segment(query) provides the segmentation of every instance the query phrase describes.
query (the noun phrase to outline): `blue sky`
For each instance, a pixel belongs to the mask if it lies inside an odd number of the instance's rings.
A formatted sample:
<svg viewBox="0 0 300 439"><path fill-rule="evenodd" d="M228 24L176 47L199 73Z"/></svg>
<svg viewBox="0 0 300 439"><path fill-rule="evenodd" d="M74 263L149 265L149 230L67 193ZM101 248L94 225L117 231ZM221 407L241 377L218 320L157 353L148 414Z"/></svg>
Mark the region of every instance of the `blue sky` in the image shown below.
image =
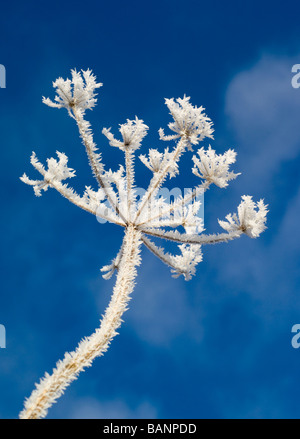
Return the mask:
<svg viewBox="0 0 300 439"><path fill-rule="evenodd" d="M238 154L235 169L243 174L226 189L212 188L205 197L205 224L208 232L220 231L217 220L235 209L244 194L263 199L269 204L268 229L259 239L252 240L246 237L226 245L204 248L204 258L192 282L172 278L168 269L144 249L136 289L119 336L113 341L110 350L79 378L49 412L49 418L299 418L300 351L291 347L291 327L300 322L299 235L300 194L299 181L300 151L300 90L291 87L292 66L300 62L300 7L297 1L205 2L188 0L129 2L8 2L1 7L0 28L1 43L0 60L7 72L7 89L0 89L1 195L1 280L0 323L7 327L7 349L0 349L0 418L15 418L36 382L46 371L50 372L65 351L74 349L80 339L94 330L108 302L114 281L101 279L99 268L108 263L118 250L122 231L111 225L101 225L91 216L73 206L50 190L38 199L18 178L24 171L35 178L28 159L33 149L43 161L58 150L66 153L77 172L76 189L94 183L75 126L65 112L51 109L41 103L42 95L53 97L51 83L59 76L67 77L71 68L92 68L104 87L100 89L99 105L89 115L97 142L109 167L116 168L122 158L100 133L103 127L114 127L137 114L151 127L141 152L162 146L156 131L170 121L164 98L189 95L194 105L203 105L215 124L215 139L211 144L220 153L233 146ZM144 187L150 177L141 164L137 166L137 182ZM179 184L186 186L191 164L187 157Z"/></svg>

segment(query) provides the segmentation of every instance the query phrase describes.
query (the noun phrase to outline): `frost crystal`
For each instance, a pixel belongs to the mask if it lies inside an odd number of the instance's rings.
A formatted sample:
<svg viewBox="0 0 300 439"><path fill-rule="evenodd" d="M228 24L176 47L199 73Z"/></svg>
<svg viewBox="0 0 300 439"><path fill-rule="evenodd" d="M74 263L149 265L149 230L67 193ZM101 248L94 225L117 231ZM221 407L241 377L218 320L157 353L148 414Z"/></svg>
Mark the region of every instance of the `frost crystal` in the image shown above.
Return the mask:
<svg viewBox="0 0 300 439"><path fill-rule="evenodd" d="M168 128L177 134L174 135L166 136L162 127L159 132L161 140L172 140L180 138L185 138L191 144L195 145L207 137L213 138L212 134L213 132L211 119L205 115L203 107L195 107L189 102L190 98L185 96L183 99L179 98L174 102L174 98L170 99L165 99L165 103L169 109L174 121L168 124Z"/></svg>
<svg viewBox="0 0 300 439"><path fill-rule="evenodd" d="M41 190L46 191L51 184L60 183L64 180L75 176L75 170L67 167L68 160L67 156L63 153L57 152L58 160L53 158L47 159L48 168L46 171L42 164L38 160L35 153L33 151L31 158L31 163L41 174L44 177L43 180L30 180L26 174L24 173L20 180L27 184L33 186L34 191L37 196L41 196Z"/></svg>
<svg viewBox="0 0 300 439"><path fill-rule="evenodd" d="M136 116L136 120L127 120L127 123L121 124L119 130L122 136L123 141L116 140L113 135L110 131L111 127L110 129L105 128L101 131L108 139L111 146L117 147L124 151L124 150L129 149L135 150L139 148L143 139L147 134L148 126L143 123L143 120L139 120Z"/></svg>
<svg viewBox="0 0 300 439"><path fill-rule="evenodd" d="M195 175L201 178L213 183L221 188L228 186L228 181L235 179L240 174L236 174L231 171L229 173L229 165L235 163L236 159L236 152L230 149L222 155L218 155L210 146L206 152L203 147L197 151L199 158L194 155L192 159L195 165L192 171Z"/></svg>
<svg viewBox="0 0 300 439"><path fill-rule="evenodd" d="M97 102L95 90L103 85L102 83L96 83L96 77L92 74L91 70L82 71L82 74L75 69L71 71L72 79L67 79L59 78L53 83L53 87L56 88L57 95L54 97L54 102L47 98L43 98L43 102L50 107L69 109L68 110L71 115L71 109L75 107L83 112L87 109L92 109Z"/></svg>
<svg viewBox="0 0 300 439"><path fill-rule="evenodd" d="M251 196L242 196L242 201L238 207L238 214L228 214L226 217L227 221L218 221L221 227L228 232L240 231L252 238L257 238L266 228L266 216L268 212L267 208L268 206L264 204L263 200L261 200L256 203L253 201Z"/></svg>
<svg viewBox="0 0 300 439"><path fill-rule="evenodd" d="M155 149L149 149L148 157L145 155L140 155L139 157L143 164L151 171L155 174L162 170L164 167L169 166L169 173L170 177L175 176L178 172L178 166L176 162L172 161L172 153L169 153L169 149L167 147L163 153Z"/></svg>

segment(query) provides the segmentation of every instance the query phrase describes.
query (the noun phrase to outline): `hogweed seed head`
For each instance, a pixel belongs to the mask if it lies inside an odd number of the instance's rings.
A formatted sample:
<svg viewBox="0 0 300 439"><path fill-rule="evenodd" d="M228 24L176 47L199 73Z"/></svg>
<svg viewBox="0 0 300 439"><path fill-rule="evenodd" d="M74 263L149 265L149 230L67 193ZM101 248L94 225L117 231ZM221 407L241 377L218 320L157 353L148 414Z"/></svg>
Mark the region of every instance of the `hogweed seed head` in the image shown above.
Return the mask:
<svg viewBox="0 0 300 439"><path fill-rule="evenodd" d="M212 120L204 114L204 108L193 106L190 102L190 97L183 96L185 98L171 99L165 99L165 103L169 109L174 121L168 124L170 130L176 133L175 135L165 136L164 131L161 127L159 132L161 140L174 140L179 138L183 138L187 140L188 146L192 149L190 145L196 145L206 137L213 138Z"/></svg>
<svg viewBox="0 0 300 439"><path fill-rule="evenodd" d="M212 122L204 112L204 108L192 106L189 97L165 100L174 121L167 125L174 135L165 136L163 128L159 130L160 139L167 141L177 140L173 149L166 148L162 151L150 148L148 154L140 154L140 160L153 174L147 189L140 198L135 184L134 157L148 131L148 127L141 119L129 120L119 128L122 140L117 140L109 129L104 128L103 132L112 147L117 147L124 151L125 167L121 165L117 170L106 170L93 138L91 126L85 118L85 112L96 105L96 90L103 85L98 83L90 70L78 72L71 70L72 79L58 79L53 83L56 93L54 100L43 98L44 103L53 108L66 108L69 114L76 122L82 142L86 150L91 168L98 185L97 190L87 186L82 196L78 194L64 181L75 176L75 170L68 167L68 157L63 153L57 152L58 159L51 158L47 160L47 170L38 160L34 152L31 158L31 163L43 178L32 181L25 173L20 179L25 183L32 186L37 197L49 188L53 188L75 205L96 216L98 220L108 221L123 227L126 232L119 251L113 261L101 269L104 278L108 279L117 271L117 276L112 298L98 329L90 337L83 339L76 350L59 362L51 375L46 374L26 402L20 418L37 418L46 416L48 409L85 367L90 366L94 358L103 354L108 348L122 321L122 315L126 311L136 276L136 268L140 263L140 247L143 243L153 254L170 267L174 277L182 275L188 281L196 272L196 267L202 260L202 246L230 241L245 234L252 238L258 237L266 228L267 207L262 200L255 204L251 196L243 196L236 214L226 215L226 221L218 221L226 233L214 234L204 234L203 220L198 215L201 204L198 198L199 192L203 195L213 183L222 189L238 176L229 167L236 162L236 153L230 149L222 155L215 152L210 146L206 151L202 146L193 157L192 172L200 178L200 184L183 196L179 195L171 203L159 195L165 180L176 176L180 173L179 162L182 154L207 138L213 138ZM156 244L151 238L170 241L177 245L177 254L170 254Z"/></svg>
<svg viewBox="0 0 300 439"><path fill-rule="evenodd" d="M56 90L56 95L53 102L48 98L43 97L43 103L51 107L58 108L66 108L71 116L72 110L75 107L84 113L86 109L91 109L96 105L97 99L96 89L102 86L104 84L96 82L96 78L89 69L85 71L77 72L76 69L71 70L72 79L68 79L58 78L53 84L53 86Z"/></svg>

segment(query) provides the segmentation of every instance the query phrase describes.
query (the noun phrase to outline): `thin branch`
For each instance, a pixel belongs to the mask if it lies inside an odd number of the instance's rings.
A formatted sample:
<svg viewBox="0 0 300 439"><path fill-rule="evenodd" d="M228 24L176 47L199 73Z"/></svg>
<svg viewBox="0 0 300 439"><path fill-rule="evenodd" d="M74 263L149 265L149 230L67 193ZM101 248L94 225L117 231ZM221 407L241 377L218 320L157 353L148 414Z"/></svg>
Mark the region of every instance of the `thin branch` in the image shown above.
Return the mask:
<svg viewBox="0 0 300 439"><path fill-rule="evenodd" d="M215 244L223 242L227 242L239 237L243 234L243 230L238 230L233 232L207 235L203 234L199 235L187 234L181 234L177 232L161 230L143 228L139 228L140 231L145 234L180 243L205 245L208 244Z"/></svg>
<svg viewBox="0 0 300 439"><path fill-rule="evenodd" d="M91 209L88 205L83 202L81 197L72 189L60 183L56 183L52 181L46 181L47 183L48 184L56 190L64 197L73 204L90 213L111 223L113 223L120 226L125 227L125 224L114 219L113 219L109 216L107 216L102 213L100 214L98 210ZM74 197L70 197L71 193L73 193Z"/></svg>
<svg viewBox="0 0 300 439"><path fill-rule="evenodd" d="M46 177L47 172L41 163L32 161L33 165L44 178L44 179L39 181L31 180L25 181L24 177L28 178L25 174L21 179L28 184L32 186L39 182L41 190L45 186L47 190L48 185L49 186L56 190L59 193L70 202L80 208L94 215L107 221L124 227L125 224L110 217L102 213L100 214L97 209L91 208L74 190L66 184L62 184L61 181L57 181L50 179Z"/></svg>
<svg viewBox="0 0 300 439"><path fill-rule="evenodd" d="M50 180L45 180L45 183L53 188L62 195L62 196L75 205L88 212L94 215L96 215L96 211L95 210L90 208L87 204L83 202L81 198L72 188L66 187L68 185L63 185L63 184L59 182L55 183L54 181ZM70 195L73 194L73 197Z"/></svg>
<svg viewBox="0 0 300 439"><path fill-rule="evenodd" d="M101 188L103 188L104 192L112 207L120 218L126 223L127 222L124 216L120 211L119 208L110 195L107 186L106 182L104 181L103 174L104 169L102 164L100 161L101 155L96 153L97 149L94 141L92 135L89 122L84 119L80 111L77 111L75 107L73 110L74 118L77 124L79 131L80 136L85 147L89 160L90 165L95 176Z"/></svg>
<svg viewBox="0 0 300 439"><path fill-rule="evenodd" d="M141 239L142 241L148 249L164 263L173 269L177 272L183 274L187 274L189 270L185 270L180 267L172 262L171 256L169 253L165 253L162 248L157 246L149 239L146 236L142 235Z"/></svg>
<svg viewBox="0 0 300 439"><path fill-rule="evenodd" d="M104 266L99 270L102 272L107 272L101 276L106 280L110 279L116 270L120 269L119 268L120 263L122 259L124 248L124 241L123 239L122 244L116 256L111 262L112 263L105 266Z"/></svg>
<svg viewBox="0 0 300 439"><path fill-rule="evenodd" d="M167 164L161 171L156 173L151 180L146 193L144 196L140 206L137 212L134 221L136 225L137 220L151 197L154 191L159 188L166 178L169 170L171 166L178 161L184 149L186 143L186 139L181 138L174 150L172 157Z"/></svg>
<svg viewBox="0 0 300 439"><path fill-rule="evenodd" d="M129 224L131 221L132 206L133 198L132 187L134 184L134 169L133 164L134 156L133 152L131 148L126 148L125 151L126 176L127 182L127 200L128 220Z"/></svg>

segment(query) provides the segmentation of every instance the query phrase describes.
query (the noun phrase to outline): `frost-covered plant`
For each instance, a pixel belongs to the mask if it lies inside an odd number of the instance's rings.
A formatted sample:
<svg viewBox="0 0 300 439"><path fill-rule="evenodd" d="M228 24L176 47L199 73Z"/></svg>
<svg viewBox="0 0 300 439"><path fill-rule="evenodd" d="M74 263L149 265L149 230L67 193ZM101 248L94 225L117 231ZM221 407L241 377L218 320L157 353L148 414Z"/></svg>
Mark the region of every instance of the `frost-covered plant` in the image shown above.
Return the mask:
<svg viewBox="0 0 300 439"><path fill-rule="evenodd" d="M75 171L68 167L68 159L65 154L57 152L58 159L51 158L47 160L47 169L40 163L34 152L30 161L43 178L32 181L25 173L20 179L25 183L32 186L37 197L49 188L53 188L74 204L102 219L123 227L125 231L123 242L117 255L111 263L102 268L103 278L108 279L117 271L117 275L112 297L103 317L99 328L90 336L82 340L74 352L65 354L64 360L58 362L52 374L46 374L26 401L20 417L24 419L45 417L49 408L84 368L91 365L94 358L103 354L108 348L120 325L134 287L137 267L140 263L140 248L142 243L169 267L175 277L183 275L187 281L195 274L197 264L202 260L201 245L229 242L245 233L252 238L258 237L265 229L267 209L262 200L256 204L250 196L243 196L236 214L228 214L225 221L218 221L225 233L205 235L202 221L198 215L200 203L197 199L198 193L203 193L213 184L223 188L238 175L228 169L235 162L236 154L232 149L219 156L210 146L206 151L202 146L192 158L194 165L191 171L201 180L196 187L183 196L178 196L171 204L159 196L159 191L165 181L179 174L179 160L183 153L206 138L213 138L212 122L204 112L204 108L191 106L190 98L169 99L165 101L173 120L168 126L175 134L165 136L163 128L159 130L160 140L176 142L173 149L165 148L163 152L151 148L147 155L139 155L140 160L153 174L149 185L143 196L139 200L135 184L134 163L135 152L141 147L142 141L147 133L148 127L141 119L130 120L119 126L120 138L115 138L110 129L104 128L103 132L111 146L121 149L125 156L125 168L121 165L117 171L105 170L101 156L96 147L89 122L85 118L86 110L93 108L97 102L96 91L101 85L90 70L79 72L72 70L72 79L58 79L53 83L56 93L54 100L43 98L44 103L53 108L66 108L70 116L75 120L93 172L99 187L96 191L88 186L81 197L64 181L75 176ZM178 243L179 254L174 255L169 253L154 243L153 237Z"/></svg>

